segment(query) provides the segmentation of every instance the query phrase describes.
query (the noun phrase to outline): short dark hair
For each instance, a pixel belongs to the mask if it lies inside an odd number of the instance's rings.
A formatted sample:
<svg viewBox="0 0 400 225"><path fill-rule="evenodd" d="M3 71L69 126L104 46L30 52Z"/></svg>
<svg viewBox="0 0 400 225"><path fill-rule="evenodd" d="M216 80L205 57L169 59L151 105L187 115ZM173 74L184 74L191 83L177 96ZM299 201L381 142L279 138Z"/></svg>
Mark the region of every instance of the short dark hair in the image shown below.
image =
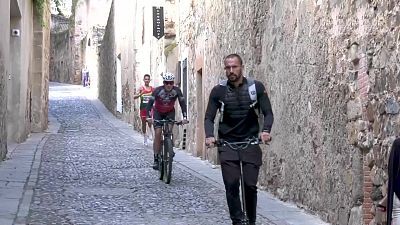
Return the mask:
<svg viewBox="0 0 400 225"><path fill-rule="evenodd" d="M144 78L148 77L150 80L150 75L148 74L146 74L142 77Z"/></svg>
<svg viewBox="0 0 400 225"><path fill-rule="evenodd" d="M242 59L238 54L234 53L235 54L230 54L225 57L224 60L224 64L225 62L228 58L237 58L239 61L241 66L242 64L243 66L243 62Z"/></svg>

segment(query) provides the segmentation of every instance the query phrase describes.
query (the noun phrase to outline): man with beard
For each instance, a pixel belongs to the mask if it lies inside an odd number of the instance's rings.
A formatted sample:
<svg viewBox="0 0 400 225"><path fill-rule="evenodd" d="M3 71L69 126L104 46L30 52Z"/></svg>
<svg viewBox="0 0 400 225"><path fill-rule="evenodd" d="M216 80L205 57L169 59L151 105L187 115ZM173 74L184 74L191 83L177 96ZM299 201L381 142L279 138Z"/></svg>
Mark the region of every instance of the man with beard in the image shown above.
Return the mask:
<svg viewBox="0 0 400 225"><path fill-rule="evenodd" d="M270 134L273 122L273 114L268 96L264 86L261 82L243 76L243 65L241 57L236 54L230 54L224 58L224 67L227 79L213 88L210 94L207 108L205 116L205 125L206 145L211 146L215 143L214 130L214 121L218 108L221 114L219 123L218 134L219 138L229 142L247 141L249 138L260 137L262 142L269 142L271 138ZM229 208L230 217L234 225L241 224L244 220L244 214L242 210L239 194L240 174L240 166L239 157L236 151L231 149L227 146L220 146L218 150L221 166L222 174L226 192L227 203ZM257 194L257 185L259 170L262 163L262 153L259 145L250 145L242 150L241 157L243 164L243 171L245 194L246 213L250 224L255 224L256 220ZM259 112L264 115L263 125L261 131L259 123Z"/></svg>

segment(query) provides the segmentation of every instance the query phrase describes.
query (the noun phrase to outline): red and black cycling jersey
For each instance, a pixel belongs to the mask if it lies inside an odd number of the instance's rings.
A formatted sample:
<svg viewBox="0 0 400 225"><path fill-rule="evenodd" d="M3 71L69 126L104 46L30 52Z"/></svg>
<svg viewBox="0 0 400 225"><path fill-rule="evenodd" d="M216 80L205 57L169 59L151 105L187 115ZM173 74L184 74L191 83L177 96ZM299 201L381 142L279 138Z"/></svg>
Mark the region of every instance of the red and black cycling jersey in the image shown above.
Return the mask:
<svg viewBox="0 0 400 225"><path fill-rule="evenodd" d="M160 86L155 89L154 90L151 97L148 102L146 110L147 110L147 117L150 117L150 112L152 108L162 114L165 114L171 112L175 110L174 106L177 99L178 99L182 112L183 116L186 117L187 113L187 109L186 105L181 89L178 87L174 86L171 91L167 91L164 87L165 86ZM154 108L153 108L153 104L154 104Z"/></svg>

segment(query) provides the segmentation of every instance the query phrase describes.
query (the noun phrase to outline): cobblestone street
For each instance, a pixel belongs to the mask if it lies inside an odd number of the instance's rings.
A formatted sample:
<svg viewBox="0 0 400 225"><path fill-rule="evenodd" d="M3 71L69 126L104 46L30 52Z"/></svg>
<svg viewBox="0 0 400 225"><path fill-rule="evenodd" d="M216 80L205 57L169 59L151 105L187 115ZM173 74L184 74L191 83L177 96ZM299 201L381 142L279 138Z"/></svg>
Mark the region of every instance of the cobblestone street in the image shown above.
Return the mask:
<svg viewBox="0 0 400 225"><path fill-rule="evenodd" d="M174 164L172 180L170 186L157 179L158 173L151 168L153 156L150 147L144 147L139 133L133 131L129 134L110 123L95 106L91 100L85 97L86 92L79 86L52 84L50 88L50 97L49 112L60 124L60 128L57 134L51 134L44 146L41 157L41 163L36 187L34 193L28 220L29 224L149 224L211 224L230 224L225 198L224 191L220 186L194 175L178 163ZM275 224L260 215L257 224Z"/></svg>

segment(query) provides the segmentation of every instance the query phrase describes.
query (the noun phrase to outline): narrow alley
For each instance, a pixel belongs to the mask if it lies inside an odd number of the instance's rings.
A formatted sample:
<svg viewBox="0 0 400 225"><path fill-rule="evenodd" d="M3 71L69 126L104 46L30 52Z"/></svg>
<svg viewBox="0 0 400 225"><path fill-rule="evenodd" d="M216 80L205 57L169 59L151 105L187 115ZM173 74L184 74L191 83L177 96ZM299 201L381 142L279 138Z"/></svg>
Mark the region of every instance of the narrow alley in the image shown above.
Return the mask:
<svg viewBox="0 0 400 225"><path fill-rule="evenodd" d="M115 225L236 224L244 217L241 208L247 207L249 223L253 225L257 207L257 225L388 225L400 210L393 202L400 194L400 176L395 176L400 160L396 153L400 146L400 1L272 0L217 1L194 0L0 0L0 225L93 224ZM175 127L172 131L175 152L171 185L158 180L158 145L153 149L151 138L147 146L146 125L165 117L190 123ZM216 140L239 142L259 137L264 144L245 142L254 160L231 152L238 149L227 143L212 147ZM246 201L238 201L239 174L250 174L246 178ZM157 141L161 129L152 129L155 134Z"/></svg>
<svg viewBox="0 0 400 225"><path fill-rule="evenodd" d="M7 160L0 165L0 202L8 203L0 205L0 225L29 224L33 225L52 224L130 224L180 224L184 225L211 224L230 224L219 168L215 169L208 163L177 149L171 184L167 185L158 179L158 173L151 168L152 162L151 148L143 146L141 135L132 129L131 126L109 113L100 101L91 97L88 89L75 85L50 83L49 112L50 116L49 129L41 139L35 134L25 143L14 147L10 152ZM325 224L321 221L294 207L280 202L265 193L260 193L259 215L257 225L305 224ZM28 164L29 158L34 161ZM36 141L40 144L31 144ZM15 166L23 164L27 166Z"/></svg>
<svg viewBox="0 0 400 225"><path fill-rule="evenodd" d="M50 136L42 151L42 161L30 215L28 220L29 224L180 224L226 224L229 219L224 200L224 193L221 189L194 176L178 166L174 167L173 182L168 186L158 179L158 173L151 168L152 158L150 147L143 147L142 138L135 132L118 127L102 115L92 102L82 95L86 92L79 91L80 86L69 86L61 85L51 87L50 96L50 114L57 118L60 125L58 133ZM261 219L262 224L271 224L266 219ZM206 199L202 196L214 196Z"/></svg>

